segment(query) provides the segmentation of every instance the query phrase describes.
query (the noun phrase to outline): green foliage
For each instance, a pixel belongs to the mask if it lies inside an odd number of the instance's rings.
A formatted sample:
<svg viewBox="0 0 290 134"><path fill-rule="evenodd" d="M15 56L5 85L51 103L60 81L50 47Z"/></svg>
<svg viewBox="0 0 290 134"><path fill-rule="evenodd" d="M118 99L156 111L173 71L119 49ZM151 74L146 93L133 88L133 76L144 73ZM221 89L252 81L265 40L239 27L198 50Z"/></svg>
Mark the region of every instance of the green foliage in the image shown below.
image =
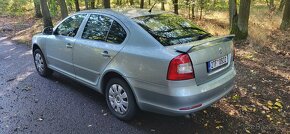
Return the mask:
<svg viewBox="0 0 290 134"><path fill-rule="evenodd" d="M57 2L56 0L48 0L48 6L52 17L56 16L59 10L58 11Z"/></svg>
<svg viewBox="0 0 290 134"><path fill-rule="evenodd" d="M23 14L23 12L31 10L32 8L31 9L32 2L27 0L0 0L0 14L6 14L19 15Z"/></svg>

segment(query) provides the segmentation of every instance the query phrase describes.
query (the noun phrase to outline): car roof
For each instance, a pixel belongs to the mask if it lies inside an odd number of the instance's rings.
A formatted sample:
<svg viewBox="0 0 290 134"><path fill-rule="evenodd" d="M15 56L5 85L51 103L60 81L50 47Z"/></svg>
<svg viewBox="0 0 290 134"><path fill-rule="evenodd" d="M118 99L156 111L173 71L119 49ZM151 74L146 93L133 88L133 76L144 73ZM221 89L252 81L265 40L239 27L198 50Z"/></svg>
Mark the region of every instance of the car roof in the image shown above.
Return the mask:
<svg viewBox="0 0 290 134"><path fill-rule="evenodd" d="M130 18L133 18L143 16L153 15L165 13L169 13L169 12L158 10L156 10L152 9L152 13L148 12L150 10L148 9L135 9L137 8L123 9L114 8L112 9L100 9L88 10L84 10L76 13L105 13L115 15L124 15Z"/></svg>

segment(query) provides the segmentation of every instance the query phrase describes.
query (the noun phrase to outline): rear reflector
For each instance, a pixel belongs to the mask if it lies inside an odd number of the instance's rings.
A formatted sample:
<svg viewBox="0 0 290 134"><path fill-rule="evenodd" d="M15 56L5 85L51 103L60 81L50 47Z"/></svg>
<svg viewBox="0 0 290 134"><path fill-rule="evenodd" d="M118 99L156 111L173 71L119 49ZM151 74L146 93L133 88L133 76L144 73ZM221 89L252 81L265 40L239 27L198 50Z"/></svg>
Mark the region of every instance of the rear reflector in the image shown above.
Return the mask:
<svg viewBox="0 0 290 134"><path fill-rule="evenodd" d="M194 106L181 108L178 110L189 110L200 107L201 105L202 107L202 104L198 104L196 105L192 105Z"/></svg>
<svg viewBox="0 0 290 134"><path fill-rule="evenodd" d="M190 58L188 54L181 54L171 60L170 65L169 63L167 78L169 80L182 80L193 79L194 77L194 73L192 64Z"/></svg>

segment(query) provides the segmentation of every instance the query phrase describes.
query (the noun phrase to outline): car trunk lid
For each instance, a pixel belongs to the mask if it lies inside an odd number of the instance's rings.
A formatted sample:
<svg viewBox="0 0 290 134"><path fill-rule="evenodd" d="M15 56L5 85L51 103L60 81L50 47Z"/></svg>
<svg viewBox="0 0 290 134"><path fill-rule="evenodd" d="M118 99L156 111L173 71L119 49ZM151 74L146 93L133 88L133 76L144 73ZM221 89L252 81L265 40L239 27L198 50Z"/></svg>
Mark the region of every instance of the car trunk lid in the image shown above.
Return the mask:
<svg viewBox="0 0 290 134"><path fill-rule="evenodd" d="M170 46L166 47L172 49L173 49L178 52L183 53L188 53L191 59L194 70L195 76L195 80L198 86L199 85L205 83L214 79L229 71L230 67L233 63L232 62L233 58L232 54L233 50L233 39L234 35L226 35L228 36L213 37L202 40L189 43L182 44Z"/></svg>

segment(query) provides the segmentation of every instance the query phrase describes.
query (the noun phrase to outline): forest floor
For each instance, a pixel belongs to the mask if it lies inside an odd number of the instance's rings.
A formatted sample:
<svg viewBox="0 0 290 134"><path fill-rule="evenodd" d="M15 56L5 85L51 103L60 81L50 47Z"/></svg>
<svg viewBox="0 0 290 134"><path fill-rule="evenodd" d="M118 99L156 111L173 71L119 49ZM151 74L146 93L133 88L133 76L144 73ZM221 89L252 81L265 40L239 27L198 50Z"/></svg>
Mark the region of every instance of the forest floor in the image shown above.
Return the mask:
<svg viewBox="0 0 290 134"><path fill-rule="evenodd" d="M290 133L290 45L290 31L281 32L278 28L281 20L281 14L269 12L266 10L257 8L252 10L250 17L249 28L249 36L247 40L235 42L235 53L236 51L235 63L237 74L235 89L228 95L212 106L202 111L195 113L192 117L193 123L197 123L205 128L222 132L257 133ZM32 35L42 30L41 20L32 17L20 16L15 17L7 16L0 16L0 37L6 36L13 40L29 46ZM208 12L201 20L197 19L193 21L215 35L221 35L228 34L228 21L227 12Z"/></svg>

